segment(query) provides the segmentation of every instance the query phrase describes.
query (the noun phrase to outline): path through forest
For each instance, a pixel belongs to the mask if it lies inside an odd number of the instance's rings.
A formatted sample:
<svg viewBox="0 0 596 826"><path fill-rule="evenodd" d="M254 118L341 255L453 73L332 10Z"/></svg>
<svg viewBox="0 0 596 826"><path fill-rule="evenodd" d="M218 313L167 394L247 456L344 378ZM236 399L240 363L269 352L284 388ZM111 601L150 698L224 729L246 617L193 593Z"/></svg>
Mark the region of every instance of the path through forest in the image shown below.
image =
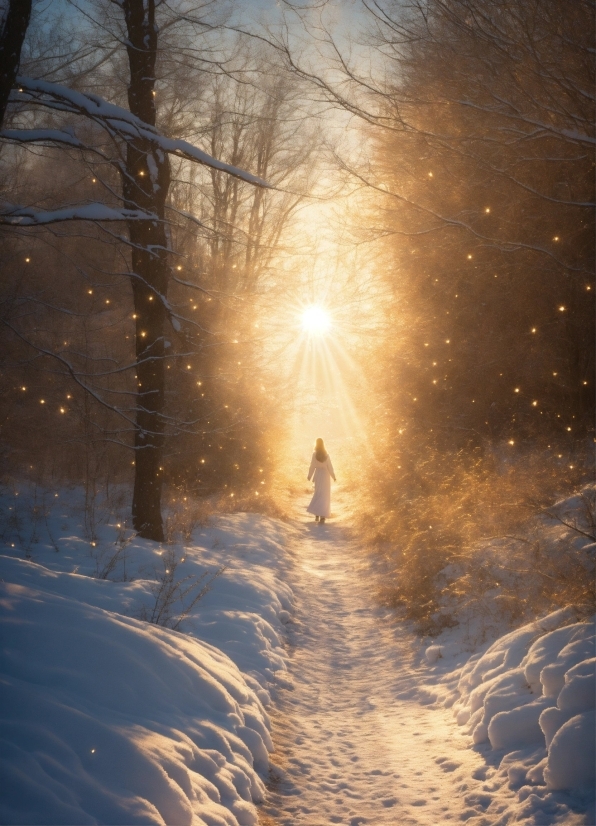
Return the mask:
<svg viewBox="0 0 596 826"><path fill-rule="evenodd" d="M283 689L273 717L277 779L272 782L263 820L284 826L311 826L372 824L376 826L418 824L431 826L459 820L478 811L470 802L467 784L475 770L482 774L483 759L469 749L449 710L423 705L417 697L422 675L412 663L412 636L391 622L387 612L375 605L374 578L338 519L321 526L304 518L296 554L292 585L297 607L294 623L289 626L292 688Z"/></svg>

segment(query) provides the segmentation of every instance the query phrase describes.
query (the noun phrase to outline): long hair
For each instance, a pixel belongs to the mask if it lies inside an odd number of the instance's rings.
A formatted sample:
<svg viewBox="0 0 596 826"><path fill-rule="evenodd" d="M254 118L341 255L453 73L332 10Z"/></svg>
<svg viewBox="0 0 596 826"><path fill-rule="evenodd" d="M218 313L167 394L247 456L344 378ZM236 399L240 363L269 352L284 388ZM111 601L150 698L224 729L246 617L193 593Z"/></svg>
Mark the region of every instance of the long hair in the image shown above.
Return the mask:
<svg viewBox="0 0 596 826"><path fill-rule="evenodd" d="M326 461L327 455L325 448L324 443L322 438L317 438L315 445L315 456L318 462L322 462Z"/></svg>

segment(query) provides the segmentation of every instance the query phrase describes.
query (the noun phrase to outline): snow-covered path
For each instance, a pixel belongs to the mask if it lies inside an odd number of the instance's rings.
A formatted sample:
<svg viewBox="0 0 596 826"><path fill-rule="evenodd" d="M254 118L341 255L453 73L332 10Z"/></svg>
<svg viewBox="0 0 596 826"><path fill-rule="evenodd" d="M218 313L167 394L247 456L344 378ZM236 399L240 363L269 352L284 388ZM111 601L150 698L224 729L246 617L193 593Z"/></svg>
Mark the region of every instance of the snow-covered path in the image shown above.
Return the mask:
<svg viewBox="0 0 596 826"><path fill-rule="evenodd" d="M274 721L275 763L279 766L278 779L271 784L263 821L288 826L338 824L393 824L424 824L435 826L478 813L474 790L466 786L474 772L481 781L483 760L468 747L449 710L426 707L419 699L420 676L412 664L411 638L388 621L386 613L375 604L373 577L340 526L329 522L323 526L305 522L296 551L293 587L297 608L294 624L290 626L292 687L282 691Z"/></svg>

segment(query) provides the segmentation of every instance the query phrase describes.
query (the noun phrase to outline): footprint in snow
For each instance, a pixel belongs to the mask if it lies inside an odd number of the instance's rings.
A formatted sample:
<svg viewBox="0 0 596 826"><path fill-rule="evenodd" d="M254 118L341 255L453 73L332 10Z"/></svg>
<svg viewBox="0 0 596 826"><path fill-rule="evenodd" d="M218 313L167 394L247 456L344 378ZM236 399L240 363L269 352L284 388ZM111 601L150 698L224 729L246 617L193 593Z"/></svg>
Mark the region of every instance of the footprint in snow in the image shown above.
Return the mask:
<svg viewBox="0 0 596 826"><path fill-rule="evenodd" d="M461 766L461 763L449 761L450 762L445 762L440 765L441 769L446 772L452 772Z"/></svg>

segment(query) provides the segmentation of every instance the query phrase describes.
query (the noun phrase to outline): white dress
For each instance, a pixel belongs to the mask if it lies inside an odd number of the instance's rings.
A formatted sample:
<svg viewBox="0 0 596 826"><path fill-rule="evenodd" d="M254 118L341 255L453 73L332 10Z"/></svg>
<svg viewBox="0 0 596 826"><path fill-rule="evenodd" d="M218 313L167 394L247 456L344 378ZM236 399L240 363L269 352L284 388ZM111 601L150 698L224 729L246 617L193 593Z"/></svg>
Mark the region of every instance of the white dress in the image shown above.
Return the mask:
<svg viewBox="0 0 596 826"><path fill-rule="evenodd" d="M330 505L331 483L331 477L336 481L334 470L328 454L325 461L321 462L317 460L316 453L313 453L308 475L309 482L314 473L314 481L315 487L313 497L307 509L308 512L317 516L327 518L331 515Z"/></svg>

